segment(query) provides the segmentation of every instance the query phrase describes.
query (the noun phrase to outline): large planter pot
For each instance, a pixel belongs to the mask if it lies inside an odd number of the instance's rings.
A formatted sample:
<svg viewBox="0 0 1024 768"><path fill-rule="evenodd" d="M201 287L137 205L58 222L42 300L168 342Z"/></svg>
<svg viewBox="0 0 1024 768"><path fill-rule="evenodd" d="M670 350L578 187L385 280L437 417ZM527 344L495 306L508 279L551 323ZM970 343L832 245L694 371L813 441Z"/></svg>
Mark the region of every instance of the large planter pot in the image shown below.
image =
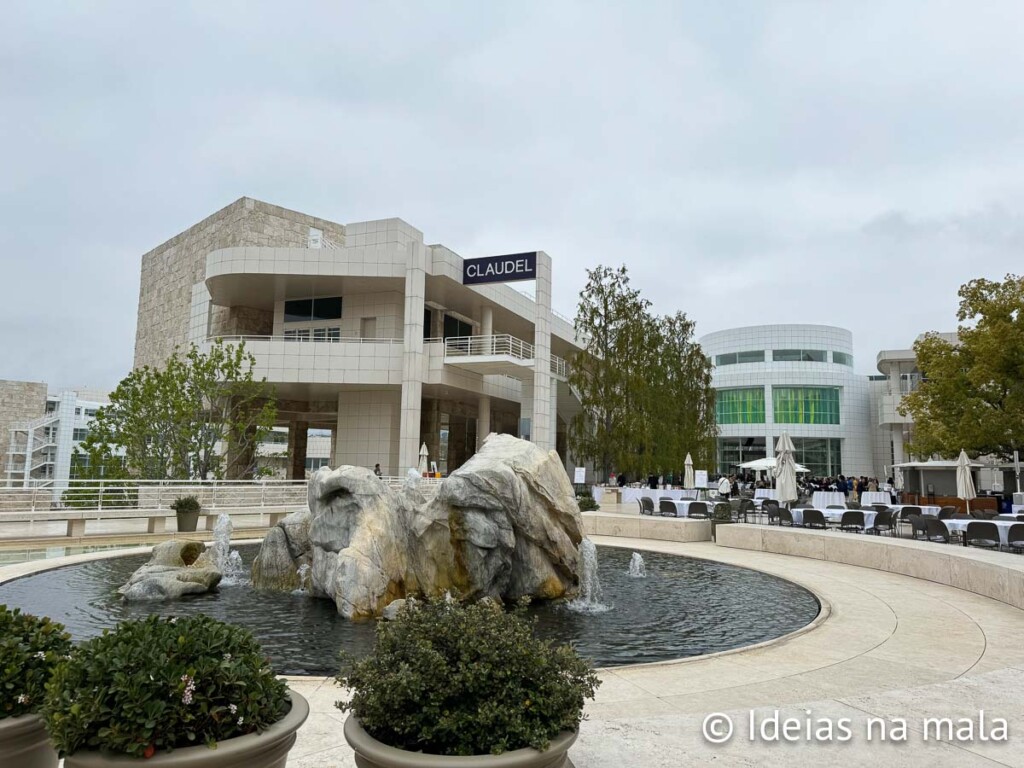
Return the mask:
<svg viewBox="0 0 1024 768"><path fill-rule="evenodd" d="M295 743L297 730L305 721L309 713L308 703L300 694L290 691L291 708L283 718L261 734L249 734L219 742L214 750L204 745L174 749L171 753L158 752L151 758L139 758L94 751L81 751L66 757L64 761L64 768L106 768L110 766L137 766L174 768L285 768L289 751Z"/></svg>
<svg viewBox="0 0 1024 768"><path fill-rule="evenodd" d="M50 741L42 718L36 714L0 719L0 766L8 766L20 768L57 768L58 756Z"/></svg>
<svg viewBox="0 0 1024 768"><path fill-rule="evenodd" d="M463 756L448 756L405 751L383 744L372 737L363 729L356 716L350 715L344 724L344 736L355 752L355 761L358 768L561 768L567 765L568 751L578 737L578 731L565 731L559 734L544 752L526 748L495 755Z"/></svg>
<svg viewBox="0 0 1024 768"><path fill-rule="evenodd" d="M197 528L200 511L187 511L185 512L176 512L177 522L177 528L178 532L195 532Z"/></svg>

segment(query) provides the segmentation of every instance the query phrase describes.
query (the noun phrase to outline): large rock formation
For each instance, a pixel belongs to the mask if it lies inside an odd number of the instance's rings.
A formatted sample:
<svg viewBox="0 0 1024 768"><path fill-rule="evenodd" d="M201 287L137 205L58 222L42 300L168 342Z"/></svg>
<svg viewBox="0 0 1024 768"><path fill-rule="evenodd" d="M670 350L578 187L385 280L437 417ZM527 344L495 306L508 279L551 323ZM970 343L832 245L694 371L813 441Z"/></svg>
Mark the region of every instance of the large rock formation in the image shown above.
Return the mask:
<svg viewBox="0 0 1024 768"><path fill-rule="evenodd" d="M491 434L475 457L445 480L429 503L411 482L400 490L391 489L365 468L350 466L319 470L309 482L308 541L303 532L306 512L290 516L267 535L253 571L253 584L259 588L295 589L301 564L311 562L311 592L335 601L339 612L352 619L379 616L390 602L409 596L430 596L450 590L472 599L485 597L511 599L527 596L553 598L575 595L578 588L578 547L582 537L582 524L572 488L557 454L510 436Z"/></svg>
<svg viewBox="0 0 1024 768"><path fill-rule="evenodd" d="M125 600L135 601L176 599L188 594L200 594L214 590L221 581L222 574L214 565L202 541L172 540L156 545L153 549L150 561L135 571L126 584L118 590Z"/></svg>

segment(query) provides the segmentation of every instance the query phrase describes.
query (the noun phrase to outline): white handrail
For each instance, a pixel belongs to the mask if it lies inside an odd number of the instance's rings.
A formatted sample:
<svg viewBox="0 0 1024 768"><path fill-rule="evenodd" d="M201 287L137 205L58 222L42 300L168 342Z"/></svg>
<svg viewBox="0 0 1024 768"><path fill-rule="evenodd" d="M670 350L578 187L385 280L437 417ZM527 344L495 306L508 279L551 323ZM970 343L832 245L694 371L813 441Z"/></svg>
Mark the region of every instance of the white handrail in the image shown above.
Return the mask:
<svg viewBox="0 0 1024 768"><path fill-rule="evenodd" d="M224 342L277 341L313 344L328 343L332 344L343 343L353 343L368 344L372 343L395 344L403 344L404 340L400 338L355 337L345 336L333 338L314 339L310 337L298 337L251 335L213 335L206 338L207 343L213 343L219 340Z"/></svg>

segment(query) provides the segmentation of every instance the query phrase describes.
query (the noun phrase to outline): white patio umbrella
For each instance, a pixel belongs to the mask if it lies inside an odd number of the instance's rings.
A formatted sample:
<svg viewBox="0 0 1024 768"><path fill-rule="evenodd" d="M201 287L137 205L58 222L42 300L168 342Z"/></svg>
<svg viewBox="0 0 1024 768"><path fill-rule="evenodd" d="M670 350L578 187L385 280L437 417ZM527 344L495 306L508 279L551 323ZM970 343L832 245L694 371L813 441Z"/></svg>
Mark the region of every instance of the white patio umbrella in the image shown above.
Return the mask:
<svg viewBox="0 0 1024 768"><path fill-rule="evenodd" d="M971 462L965 451L961 450L957 463L956 477L957 487L957 496L965 500L967 507L967 512L970 513L969 500L976 498L975 488L971 471Z"/></svg>
<svg viewBox="0 0 1024 768"><path fill-rule="evenodd" d="M776 479L776 499L782 504L799 500L796 479L796 465L794 457L795 447L787 432L784 431L780 437L776 447L776 465L774 471Z"/></svg>
<svg viewBox="0 0 1024 768"><path fill-rule="evenodd" d="M902 491L904 483L902 468L897 465L894 469L893 479L894 481L894 487L896 491Z"/></svg>
<svg viewBox="0 0 1024 768"><path fill-rule="evenodd" d="M683 483L684 489L693 489L695 483L692 457L690 453L688 452L685 458L684 465L685 468L684 473L684 479Z"/></svg>
<svg viewBox="0 0 1024 768"><path fill-rule="evenodd" d="M427 473L428 469L428 449L424 441L419 452L419 457L418 470L421 477Z"/></svg>

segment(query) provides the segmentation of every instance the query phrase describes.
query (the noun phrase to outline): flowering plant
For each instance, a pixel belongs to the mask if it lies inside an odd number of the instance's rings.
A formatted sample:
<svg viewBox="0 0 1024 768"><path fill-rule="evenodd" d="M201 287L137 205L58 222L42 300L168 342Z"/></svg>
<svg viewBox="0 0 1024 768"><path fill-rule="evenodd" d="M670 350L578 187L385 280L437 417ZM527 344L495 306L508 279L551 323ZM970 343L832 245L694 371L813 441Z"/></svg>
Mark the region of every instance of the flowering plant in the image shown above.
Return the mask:
<svg viewBox="0 0 1024 768"><path fill-rule="evenodd" d="M61 756L84 749L101 750L148 758L159 751L200 744L216 747L216 742L266 729L284 716L288 708L287 685L276 678L258 643L247 630L200 615L192 617L156 617L123 623L86 642L71 659L57 667L48 686L43 712L52 739Z"/></svg>
<svg viewBox="0 0 1024 768"><path fill-rule="evenodd" d="M71 652L72 646L70 635L65 632L63 625L53 622L48 618L21 613L19 609L10 609L5 605L0 605L0 718L15 717L37 712L43 700L44 686L56 663Z"/></svg>

